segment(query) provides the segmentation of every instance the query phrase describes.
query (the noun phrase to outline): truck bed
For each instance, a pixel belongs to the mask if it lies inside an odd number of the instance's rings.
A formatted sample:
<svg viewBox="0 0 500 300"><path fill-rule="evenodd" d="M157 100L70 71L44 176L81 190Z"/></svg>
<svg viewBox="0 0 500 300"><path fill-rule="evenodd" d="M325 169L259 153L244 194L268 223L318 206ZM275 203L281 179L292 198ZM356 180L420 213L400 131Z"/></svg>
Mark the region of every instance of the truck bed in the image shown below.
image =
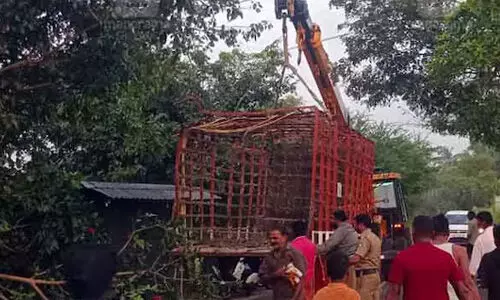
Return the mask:
<svg viewBox="0 0 500 300"><path fill-rule="evenodd" d="M227 246L223 247L219 247L207 245L197 245L192 248L188 250L193 251L204 257L260 257L264 256L270 252L270 248L266 246L262 247L229 247ZM172 251L179 254L183 252L183 248L177 248Z"/></svg>

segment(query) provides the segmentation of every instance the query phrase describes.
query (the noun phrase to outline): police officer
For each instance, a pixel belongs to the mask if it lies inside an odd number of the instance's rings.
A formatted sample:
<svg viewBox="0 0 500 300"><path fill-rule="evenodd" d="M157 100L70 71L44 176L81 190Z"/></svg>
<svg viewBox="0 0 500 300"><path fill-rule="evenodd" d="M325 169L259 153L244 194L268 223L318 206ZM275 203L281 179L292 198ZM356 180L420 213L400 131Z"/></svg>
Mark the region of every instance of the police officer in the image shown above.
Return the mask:
<svg viewBox="0 0 500 300"><path fill-rule="evenodd" d="M380 283L380 271L381 263L380 259L381 251L381 239L371 231L371 217L365 214L356 215L354 226L357 232L360 233L360 238L358 247L354 255L350 259L350 263L355 265L356 279L356 289L360 295L362 300L378 300L380 297L379 289Z"/></svg>

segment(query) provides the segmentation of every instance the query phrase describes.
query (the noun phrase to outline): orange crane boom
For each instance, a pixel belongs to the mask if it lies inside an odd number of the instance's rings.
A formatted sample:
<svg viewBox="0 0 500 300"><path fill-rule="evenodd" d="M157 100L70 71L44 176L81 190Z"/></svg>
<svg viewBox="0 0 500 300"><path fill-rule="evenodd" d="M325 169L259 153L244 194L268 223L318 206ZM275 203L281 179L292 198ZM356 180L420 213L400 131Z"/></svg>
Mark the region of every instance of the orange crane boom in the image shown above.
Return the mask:
<svg viewBox="0 0 500 300"><path fill-rule="evenodd" d="M306 0L275 0L275 11L277 19L289 18L293 23L297 33L297 40L299 51L303 52L307 60L324 103L329 113L334 117L341 118L344 124L346 124L347 117L341 97L331 77L332 69L328 56L323 46L321 36L321 30L319 26L313 23L310 17Z"/></svg>

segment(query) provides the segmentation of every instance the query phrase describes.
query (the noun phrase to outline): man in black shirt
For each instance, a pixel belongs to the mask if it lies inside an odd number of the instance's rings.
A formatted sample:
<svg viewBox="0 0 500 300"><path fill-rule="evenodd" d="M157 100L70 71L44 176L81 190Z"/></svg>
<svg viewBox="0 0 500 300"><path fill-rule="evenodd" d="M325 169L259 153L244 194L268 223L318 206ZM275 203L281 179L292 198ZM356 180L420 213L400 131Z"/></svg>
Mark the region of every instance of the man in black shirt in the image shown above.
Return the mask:
<svg viewBox="0 0 500 300"><path fill-rule="evenodd" d="M109 287L117 268L117 263L116 252L111 246L103 245L75 245L69 249L65 256L63 264L65 278L67 283L67 287L71 294L71 299L80 300L97 300L102 299L103 295Z"/></svg>
<svg viewBox="0 0 500 300"><path fill-rule="evenodd" d="M478 278L482 286L488 290L488 299L500 299L500 233L500 225L496 225L493 230L495 244L497 248L491 252L484 255L481 261L480 266L478 272Z"/></svg>

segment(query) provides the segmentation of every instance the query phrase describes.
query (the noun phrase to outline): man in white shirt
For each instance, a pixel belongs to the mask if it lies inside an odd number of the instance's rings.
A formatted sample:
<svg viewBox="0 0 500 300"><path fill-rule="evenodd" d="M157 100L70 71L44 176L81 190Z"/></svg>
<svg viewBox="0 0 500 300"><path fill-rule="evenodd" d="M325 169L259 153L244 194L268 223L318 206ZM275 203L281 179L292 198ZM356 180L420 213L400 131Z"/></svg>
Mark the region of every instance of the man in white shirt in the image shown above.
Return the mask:
<svg viewBox="0 0 500 300"><path fill-rule="evenodd" d="M474 244L469 270L472 276L475 277L477 274L482 257L486 254L494 250L496 247L494 240L493 229L493 218L490 212L484 211L477 214L476 217L478 227L484 230L477 238Z"/></svg>
<svg viewBox="0 0 500 300"><path fill-rule="evenodd" d="M476 217L476 215L473 211L469 211L467 215L468 220L467 241L468 239L467 250L467 254L469 259L471 258L473 247L479 233Z"/></svg>

